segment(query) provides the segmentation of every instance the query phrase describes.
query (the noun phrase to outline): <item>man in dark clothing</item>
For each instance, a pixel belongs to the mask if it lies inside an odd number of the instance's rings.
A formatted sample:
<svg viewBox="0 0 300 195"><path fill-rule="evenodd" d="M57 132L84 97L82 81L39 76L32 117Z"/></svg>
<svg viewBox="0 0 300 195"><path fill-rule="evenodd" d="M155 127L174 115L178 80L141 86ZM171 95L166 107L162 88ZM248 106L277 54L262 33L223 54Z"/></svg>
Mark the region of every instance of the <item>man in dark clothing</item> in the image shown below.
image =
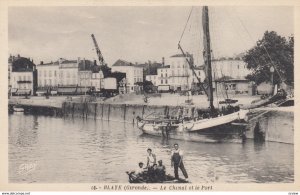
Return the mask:
<svg viewBox="0 0 300 195"><path fill-rule="evenodd" d="M159 181L164 181L165 179L165 169L166 169L164 165L162 164L162 160L159 160L158 163L158 165L156 169L157 176Z"/></svg>
<svg viewBox="0 0 300 195"><path fill-rule="evenodd" d="M172 168L174 165L174 171L175 177L178 181L179 177L178 174L178 168L180 168L184 176L186 181L188 181L188 175L185 169L183 162L183 151L181 150L179 150L179 146L176 142L174 145L174 150L172 151L171 158L171 164Z"/></svg>

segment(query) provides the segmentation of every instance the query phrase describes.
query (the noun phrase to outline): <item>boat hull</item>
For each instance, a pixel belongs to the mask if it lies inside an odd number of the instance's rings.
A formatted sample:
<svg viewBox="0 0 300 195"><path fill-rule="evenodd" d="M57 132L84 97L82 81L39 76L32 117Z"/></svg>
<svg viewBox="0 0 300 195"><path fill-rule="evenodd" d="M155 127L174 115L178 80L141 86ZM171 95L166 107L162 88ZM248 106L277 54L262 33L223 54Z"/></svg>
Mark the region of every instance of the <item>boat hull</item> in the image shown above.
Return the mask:
<svg viewBox="0 0 300 195"><path fill-rule="evenodd" d="M172 123L171 125L163 122L158 124L154 123L150 123L142 120L138 122L139 129L143 131L143 133L150 135L157 136L170 139L176 139L189 141L202 142L232 142L241 143L245 141L246 137L246 128L242 125L238 126L234 125L231 125L231 123L240 119L244 119L244 116L241 115L246 113L244 112L236 112L231 114L214 118L195 121L189 121L176 124Z"/></svg>
<svg viewBox="0 0 300 195"><path fill-rule="evenodd" d="M16 107L18 108L13 108L13 111L16 112L24 112L24 109L20 107Z"/></svg>
<svg viewBox="0 0 300 195"><path fill-rule="evenodd" d="M210 142L214 143L229 142L240 143L244 142L246 138L245 135L245 128L238 127L228 124L210 128L208 128L204 130L191 132L189 131L170 131L167 135L165 132L157 130L151 129L151 127L147 128L147 125L145 128L141 129L143 132L145 134L171 139L199 142Z"/></svg>

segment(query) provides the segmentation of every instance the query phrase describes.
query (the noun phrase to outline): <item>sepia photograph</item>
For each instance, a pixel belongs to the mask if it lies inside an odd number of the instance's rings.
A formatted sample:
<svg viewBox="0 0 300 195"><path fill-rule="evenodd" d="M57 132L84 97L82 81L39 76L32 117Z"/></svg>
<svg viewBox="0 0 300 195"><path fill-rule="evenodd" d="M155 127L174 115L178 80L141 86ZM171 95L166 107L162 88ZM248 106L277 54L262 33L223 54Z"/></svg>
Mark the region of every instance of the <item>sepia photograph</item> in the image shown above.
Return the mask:
<svg viewBox="0 0 300 195"><path fill-rule="evenodd" d="M109 190L118 190L114 184L144 184L137 190L162 190L166 185L168 190L188 190L211 191L214 184L296 184L294 118L294 59L295 7L291 5L254 5L250 6L236 5L189 5L129 6L71 5L61 6L7 6L7 33L8 43L6 52L7 71L5 91L1 91L2 97L7 98L7 108L2 108L8 117L7 142L7 184L89 184L86 191ZM192 188L192 184L202 184Z"/></svg>

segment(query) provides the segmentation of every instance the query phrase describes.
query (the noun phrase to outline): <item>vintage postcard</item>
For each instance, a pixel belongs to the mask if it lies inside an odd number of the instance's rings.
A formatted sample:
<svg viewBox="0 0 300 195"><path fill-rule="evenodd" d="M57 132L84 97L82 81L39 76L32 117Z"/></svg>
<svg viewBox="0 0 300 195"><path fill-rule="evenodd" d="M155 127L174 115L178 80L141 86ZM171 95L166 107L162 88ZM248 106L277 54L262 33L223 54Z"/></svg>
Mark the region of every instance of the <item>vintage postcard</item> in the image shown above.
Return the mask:
<svg viewBox="0 0 300 195"><path fill-rule="evenodd" d="M299 34L299 3L295 1L254 2L246 1L188 1L184 3L179 1L143 1L139 2L125 1L7 1L1 1L1 125L1 191L97 191L266 191L287 191L294 195L299 191L299 136L296 113L297 84L297 45L294 41Z"/></svg>

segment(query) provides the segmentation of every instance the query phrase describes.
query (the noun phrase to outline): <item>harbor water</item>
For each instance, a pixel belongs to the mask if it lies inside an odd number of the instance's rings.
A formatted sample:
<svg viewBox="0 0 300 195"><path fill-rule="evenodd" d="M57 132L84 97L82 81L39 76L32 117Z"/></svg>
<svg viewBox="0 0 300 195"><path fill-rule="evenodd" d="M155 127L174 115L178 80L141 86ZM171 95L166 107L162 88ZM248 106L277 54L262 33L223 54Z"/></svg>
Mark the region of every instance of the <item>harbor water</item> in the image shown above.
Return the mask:
<svg viewBox="0 0 300 195"><path fill-rule="evenodd" d="M178 143L180 148L184 151L184 163L191 183L204 183L208 182L227 183L272 183L276 182L285 183L294 182L294 145L273 142L255 143L251 138L242 144L232 143L201 143L173 140L165 140L161 138L143 135L134 124L128 123L68 117L64 118L38 115L26 115L22 113L9 114L9 182L18 183L128 183L128 177L125 172L129 170L135 170L140 162L146 163L147 148L151 148L159 161L161 158L168 174L174 174L170 164L170 155L173 144ZM179 171L181 178L183 173Z"/></svg>

